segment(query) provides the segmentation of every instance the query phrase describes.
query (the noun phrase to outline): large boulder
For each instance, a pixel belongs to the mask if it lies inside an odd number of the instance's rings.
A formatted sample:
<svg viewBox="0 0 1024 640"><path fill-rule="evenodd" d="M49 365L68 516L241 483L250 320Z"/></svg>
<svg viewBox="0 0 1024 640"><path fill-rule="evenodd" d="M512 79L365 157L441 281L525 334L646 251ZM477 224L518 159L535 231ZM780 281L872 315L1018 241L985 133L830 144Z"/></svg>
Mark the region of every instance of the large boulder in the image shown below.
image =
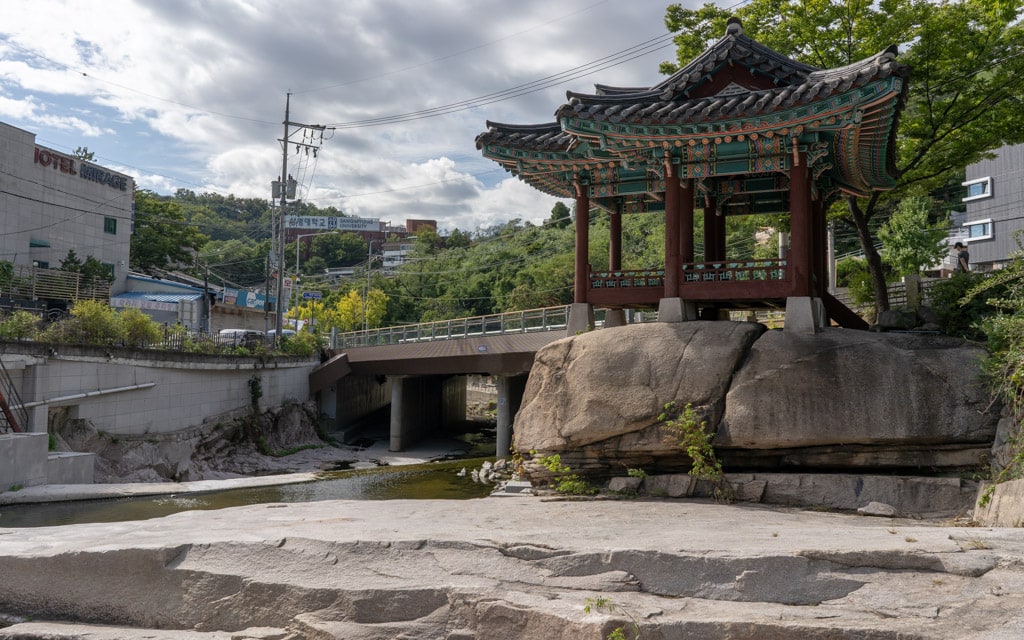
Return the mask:
<svg viewBox="0 0 1024 640"><path fill-rule="evenodd" d="M999 412L988 411L990 396L978 373L984 350L955 338L829 329L812 336L776 331L766 333L752 347L749 359L735 377L725 401L725 415L714 442L719 448L774 449L843 445L922 445L992 443Z"/></svg>
<svg viewBox="0 0 1024 640"><path fill-rule="evenodd" d="M519 452L559 453L574 469L593 471L616 463L629 464L651 461L651 456L680 456L678 447L665 439L658 417L670 402L681 408L689 403L710 426L718 423L724 409L723 401L732 376L759 335L766 330L761 324L742 322L646 323L591 332L553 342L538 352L525 389L523 402L514 422L514 445Z"/></svg>
<svg viewBox="0 0 1024 640"><path fill-rule="evenodd" d="M630 466L660 472L689 470L690 460L667 435L661 415L670 402L680 409L690 403L709 432L715 432L714 446L727 469L787 471L962 471L982 468L988 458L999 416L978 373L983 349L958 339L918 334L888 334L833 328L811 335L766 330L760 323L720 322L647 323L591 332L552 343L538 352L514 426L514 443L533 482L547 481L556 473L540 459L556 453L572 472L596 478L622 474Z"/></svg>

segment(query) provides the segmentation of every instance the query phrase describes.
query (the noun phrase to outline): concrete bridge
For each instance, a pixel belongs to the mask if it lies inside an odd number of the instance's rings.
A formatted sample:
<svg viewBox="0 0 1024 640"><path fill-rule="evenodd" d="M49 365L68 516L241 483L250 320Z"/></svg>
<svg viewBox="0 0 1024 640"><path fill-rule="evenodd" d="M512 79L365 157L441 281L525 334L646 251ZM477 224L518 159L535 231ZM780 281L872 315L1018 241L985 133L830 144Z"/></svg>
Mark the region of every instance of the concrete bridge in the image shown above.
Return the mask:
<svg viewBox="0 0 1024 640"><path fill-rule="evenodd" d="M332 418L336 428L343 429L390 404L390 451L401 451L427 433L466 420L466 376L477 374L494 376L497 382L497 456L505 456L510 452L512 420L521 403L526 382L536 352L545 345L567 335L569 306L533 310L348 333L335 336L335 355L310 373L310 392L318 398L322 412Z"/></svg>

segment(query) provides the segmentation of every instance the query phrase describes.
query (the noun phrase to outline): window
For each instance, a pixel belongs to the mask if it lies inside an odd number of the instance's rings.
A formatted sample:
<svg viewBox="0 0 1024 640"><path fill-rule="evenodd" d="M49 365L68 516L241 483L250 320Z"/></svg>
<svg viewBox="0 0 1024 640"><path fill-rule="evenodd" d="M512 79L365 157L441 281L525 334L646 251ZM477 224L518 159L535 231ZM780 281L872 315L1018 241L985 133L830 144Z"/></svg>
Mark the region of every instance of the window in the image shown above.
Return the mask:
<svg viewBox="0 0 1024 640"><path fill-rule="evenodd" d="M992 238L993 236L991 219L982 220L965 223L963 227L966 231L966 238L967 242Z"/></svg>
<svg viewBox="0 0 1024 640"><path fill-rule="evenodd" d="M992 197L992 181L991 177L984 177L963 182L962 184L966 189L965 197L961 201L965 202Z"/></svg>
<svg viewBox="0 0 1024 640"><path fill-rule="evenodd" d="M116 235L117 233L117 222L116 218L108 217L104 217L104 233Z"/></svg>

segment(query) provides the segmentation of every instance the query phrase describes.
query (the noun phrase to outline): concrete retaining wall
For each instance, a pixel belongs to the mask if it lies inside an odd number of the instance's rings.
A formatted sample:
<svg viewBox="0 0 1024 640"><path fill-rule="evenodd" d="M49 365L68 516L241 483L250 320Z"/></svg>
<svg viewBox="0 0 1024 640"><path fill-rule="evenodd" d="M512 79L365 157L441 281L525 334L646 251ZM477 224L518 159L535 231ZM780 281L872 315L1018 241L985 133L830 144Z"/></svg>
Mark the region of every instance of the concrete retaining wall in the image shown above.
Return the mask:
<svg viewBox="0 0 1024 640"><path fill-rule="evenodd" d="M308 358L280 358L264 361L256 358L218 357L124 349L94 349L63 347L56 350L30 356L4 354L4 362L15 365L8 368L23 403L31 412L29 431L47 431L47 416L66 406L67 417L90 420L98 430L117 436L131 436L172 433L200 425L209 417L249 407L251 402L250 380L258 377L262 394L260 406L277 406L287 401L306 401L309 395L308 375L315 363Z"/></svg>
<svg viewBox="0 0 1024 640"><path fill-rule="evenodd" d="M47 471L48 435L43 433L0 434L0 492L24 487L47 484Z"/></svg>
<svg viewBox="0 0 1024 640"><path fill-rule="evenodd" d="M186 431L201 426L208 418L251 407L252 397L250 380L259 379L260 407L278 406L290 401L306 401L309 395L308 376L316 362L307 358L282 358L265 361L256 358L218 357L137 350L15 344L4 344L3 363L29 416L24 433L0 435L0 492L14 487L42 484L92 483L94 459L93 454L48 453L48 421L58 413L67 418L89 420L97 430L116 437L158 436ZM19 398L11 397L8 404L17 405Z"/></svg>

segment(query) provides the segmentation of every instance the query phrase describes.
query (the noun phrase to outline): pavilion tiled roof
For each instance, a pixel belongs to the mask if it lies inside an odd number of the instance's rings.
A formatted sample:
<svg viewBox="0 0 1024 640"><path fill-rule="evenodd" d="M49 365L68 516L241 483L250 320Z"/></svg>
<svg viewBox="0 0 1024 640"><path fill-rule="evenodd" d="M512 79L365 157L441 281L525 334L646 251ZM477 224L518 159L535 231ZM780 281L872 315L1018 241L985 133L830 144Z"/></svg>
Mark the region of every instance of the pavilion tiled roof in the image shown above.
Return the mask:
<svg viewBox="0 0 1024 640"><path fill-rule="evenodd" d="M623 161L616 182L621 183L636 161L646 156L648 162L661 157L671 147L676 162L687 163L734 159L737 153L786 155L787 148L752 142L758 138L801 136L800 145L824 145L829 158L823 162L833 187L859 195L894 184L895 131L910 68L896 61L895 46L867 58L839 68L822 69L793 60L746 36L738 20L731 19L724 36L676 73L655 85L645 88L596 85L594 93L567 92L567 102L555 110L556 122L527 125L487 122L488 130L476 137L477 148L535 187L553 195L566 196L572 193L571 182L579 172L607 172L615 161ZM789 160L759 162L752 154L747 173L781 170ZM700 175L740 173L733 165L715 165ZM697 145L697 155L679 149Z"/></svg>
<svg viewBox="0 0 1024 640"><path fill-rule="evenodd" d="M908 75L908 67L895 61L896 47L892 46L870 57L839 68L822 69L791 60L744 35L738 23L732 23L726 35L693 61L662 82L648 89L624 88L598 85L595 95L568 91L568 102L557 110L556 117L584 117L598 121L627 122L638 124L680 124L749 117L794 107L883 78ZM771 78L777 86L764 90L691 97L709 77L712 72L723 64L733 64L745 67L753 74Z"/></svg>

